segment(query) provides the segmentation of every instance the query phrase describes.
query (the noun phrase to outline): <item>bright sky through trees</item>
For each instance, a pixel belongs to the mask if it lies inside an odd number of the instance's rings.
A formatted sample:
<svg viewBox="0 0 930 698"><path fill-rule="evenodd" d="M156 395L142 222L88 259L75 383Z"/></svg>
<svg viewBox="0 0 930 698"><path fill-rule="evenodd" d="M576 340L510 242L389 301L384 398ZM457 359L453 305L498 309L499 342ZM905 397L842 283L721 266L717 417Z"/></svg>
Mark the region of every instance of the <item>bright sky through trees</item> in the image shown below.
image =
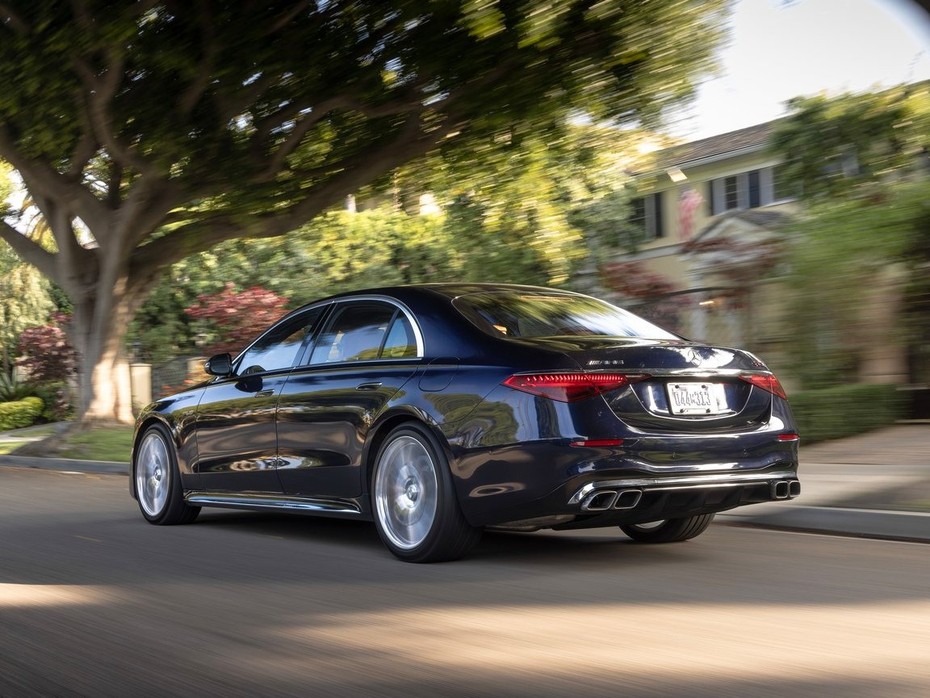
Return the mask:
<svg viewBox="0 0 930 698"><path fill-rule="evenodd" d="M930 79L930 15L911 0L735 0L730 21L730 41L720 52L721 75L702 84L695 103L674 120L674 134L695 140L767 121L784 114L784 102L792 97L826 92L831 95Z"/></svg>

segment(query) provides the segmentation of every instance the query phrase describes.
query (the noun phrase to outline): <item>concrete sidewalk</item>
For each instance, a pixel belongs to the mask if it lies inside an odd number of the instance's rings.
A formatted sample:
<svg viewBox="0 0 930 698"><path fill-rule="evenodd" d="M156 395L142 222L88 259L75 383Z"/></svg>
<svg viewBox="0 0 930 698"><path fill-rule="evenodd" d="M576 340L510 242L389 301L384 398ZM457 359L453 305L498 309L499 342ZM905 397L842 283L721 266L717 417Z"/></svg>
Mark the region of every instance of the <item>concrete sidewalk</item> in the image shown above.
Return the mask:
<svg viewBox="0 0 930 698"><path fill-rule="evenodd" d="M845 439L801 447L799 476L802 484L802 495L796 500L750 505L717 515L717 521L724 524L804 531L813 531L861 537L930 542L930 424L903 424ZM0 466L52 469L64 471L128 474L128 464L26 456L0 456ZM0 439L9 439L10 432L0 435ZM19 437L29 438L20 430Z"/></svg>
<svg viewBox="0 0 930 698"><path fill-rule="evenodd" d="M930 542L930 423L896 425L850 438L807 446L801 445L799 475L802 485L802 493L799 499L746 506L718 515L718 521L731 524L804 531L820 531L849 536Z"/></svg>

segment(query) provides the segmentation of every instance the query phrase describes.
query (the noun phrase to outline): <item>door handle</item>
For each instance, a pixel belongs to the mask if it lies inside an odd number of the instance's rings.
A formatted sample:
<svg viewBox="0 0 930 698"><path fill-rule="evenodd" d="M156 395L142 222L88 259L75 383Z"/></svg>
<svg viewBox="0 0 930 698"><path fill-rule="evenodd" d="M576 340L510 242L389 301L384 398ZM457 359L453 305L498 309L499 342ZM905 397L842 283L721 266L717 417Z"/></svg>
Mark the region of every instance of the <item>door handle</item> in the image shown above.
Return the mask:
<svg viewBox="0 0 930 698"><path fill-rule="evenodd" d="M357 386L355 390L363 390L367 391L376 390L382 386L382 382L368 382L366 383L362 383Z"/></svg>
<svg viewBox="0 0 930 698"><path fill-rule="evenodd" d="M271 396L275 393L274 389L265 389L267 390L262 390L257 392L254 397L266 397Z"/></svg>

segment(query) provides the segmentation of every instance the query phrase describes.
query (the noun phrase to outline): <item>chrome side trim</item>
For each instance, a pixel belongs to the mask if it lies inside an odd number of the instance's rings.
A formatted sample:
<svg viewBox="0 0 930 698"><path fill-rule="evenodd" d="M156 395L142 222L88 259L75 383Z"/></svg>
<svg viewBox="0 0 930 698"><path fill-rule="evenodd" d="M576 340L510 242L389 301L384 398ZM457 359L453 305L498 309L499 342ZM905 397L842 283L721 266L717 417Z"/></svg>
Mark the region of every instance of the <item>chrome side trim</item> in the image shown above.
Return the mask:
<svg viewBox="0 0 930 698"><path fill-rule="evenodd" d="M705 475L682 476L659 478L641 478L590 482L580 488L569 500L568 504L578 504L595 491L603 488L620 489L642 489L648 491L691 489L708 489L732 487L789 479L794 480L797 476L794 471L770 471L763 473L730 473Z"/></svg>
<svg viewBox="0 0 930 698"><path fill-rule="evenodd" d="M193 505L219 507L299 512L310 512L355 515L361 515L358 505L351 501L340 499L327 499L304 497L281 496L277 497L265 495L217 493L191 493L185 496L186 502Z"/></svg>

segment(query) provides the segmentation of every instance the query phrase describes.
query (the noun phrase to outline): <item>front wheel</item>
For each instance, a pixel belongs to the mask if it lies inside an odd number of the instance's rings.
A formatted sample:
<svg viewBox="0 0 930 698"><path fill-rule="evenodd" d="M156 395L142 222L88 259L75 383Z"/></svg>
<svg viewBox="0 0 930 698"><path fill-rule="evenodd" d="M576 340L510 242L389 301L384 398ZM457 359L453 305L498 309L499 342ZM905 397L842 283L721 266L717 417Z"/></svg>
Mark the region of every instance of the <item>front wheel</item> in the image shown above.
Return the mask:
<svg viewBox="0 0 930 698"><path fill-rule="evenodd" d="M715 514L706 514L696 516L638 524L620 525L621 531L635 541L643 543L665 543L685 541L693 538L703 533L714 519Z"/></svg>
<svg viewBox="0 0 930 698"><path fill-rule="evenodd" d="M455 494L448 464L441 448L434 436L417 424L410 423L396 428L390 433L378 452L374 468L372 486L372 508L378 533L386 547L399 559L411 562L435 562L461 558L480 538L481 530L468 524L461 511Z"/></svg>
<svg viewBox="0 0 930 698"><path fill-rule="evenodd" d="M164 427L156 424L149 427L144 433L134 454L133 461L133 473L136 498L144 518L151 523L159 525L187 524L193 521L199 513L200 507L189 506L184 500L173 444Z"/></svg>

